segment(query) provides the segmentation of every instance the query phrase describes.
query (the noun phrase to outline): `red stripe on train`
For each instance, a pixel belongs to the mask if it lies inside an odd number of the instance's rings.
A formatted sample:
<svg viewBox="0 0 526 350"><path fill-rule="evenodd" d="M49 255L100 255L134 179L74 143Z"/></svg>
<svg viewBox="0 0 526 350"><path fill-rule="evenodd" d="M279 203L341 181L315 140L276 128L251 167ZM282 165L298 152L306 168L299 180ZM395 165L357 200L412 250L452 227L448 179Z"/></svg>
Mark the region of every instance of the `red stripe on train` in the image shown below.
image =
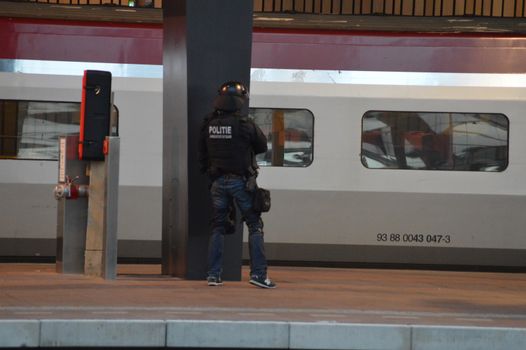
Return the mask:
<svg viewBox="0 0 526 350"><path fill-rule="evenodd" d="M252 67L297 69L450 72L511 73L526 73L526 37L482 34L409 33L342 31L269 29L255 28L253 35L252 58ZM45 20L0 17L0 40L3 44L0 57L6 59L22 59L117 63L128 64L162 64L163 44L163 30L161 25L147 24L119 24L103 22L84 22Z"/></svg>

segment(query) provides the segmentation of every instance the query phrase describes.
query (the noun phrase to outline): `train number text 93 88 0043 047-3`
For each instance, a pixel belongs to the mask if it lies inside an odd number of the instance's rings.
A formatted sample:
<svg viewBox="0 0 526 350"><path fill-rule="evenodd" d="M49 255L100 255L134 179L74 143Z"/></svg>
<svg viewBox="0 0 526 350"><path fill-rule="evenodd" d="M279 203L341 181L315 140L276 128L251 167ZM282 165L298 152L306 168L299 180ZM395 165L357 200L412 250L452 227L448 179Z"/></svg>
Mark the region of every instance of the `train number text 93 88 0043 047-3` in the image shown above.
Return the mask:
<svg viewBox="0 0 526 350"><path fill-rule="evenodd" d="M452 243L451 235L447 234L415 234L383 233L378 233L376 236L376 240L379 242L404 243L413 243L436 244L448 244Z"/></svg>

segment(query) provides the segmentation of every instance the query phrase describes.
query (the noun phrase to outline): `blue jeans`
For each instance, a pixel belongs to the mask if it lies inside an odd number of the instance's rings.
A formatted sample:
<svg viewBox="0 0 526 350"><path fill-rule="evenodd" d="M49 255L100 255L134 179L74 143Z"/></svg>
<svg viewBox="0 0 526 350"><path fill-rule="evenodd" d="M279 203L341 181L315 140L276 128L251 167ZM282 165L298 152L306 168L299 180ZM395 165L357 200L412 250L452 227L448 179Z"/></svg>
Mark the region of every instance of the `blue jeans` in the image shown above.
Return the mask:
<svg viewBox="0 0 526 350"><path fill-rule="evenodd" d="M222 271L223 259L225 224L229 209L229 204L232 198L234 199L241 212L249 230L249 238L250 272L251 276L266 277L267 269L267 263L264 250L263 227L263 223L261 219L261 214L253 211L253 203L252 205L253 194L245 190L246 180L241 177L233 175L222 175L213 182L210 190L213 204L213 209L212 230L209 242L208 259L209 270L207 275L212 276L220 277Z"/></svg>

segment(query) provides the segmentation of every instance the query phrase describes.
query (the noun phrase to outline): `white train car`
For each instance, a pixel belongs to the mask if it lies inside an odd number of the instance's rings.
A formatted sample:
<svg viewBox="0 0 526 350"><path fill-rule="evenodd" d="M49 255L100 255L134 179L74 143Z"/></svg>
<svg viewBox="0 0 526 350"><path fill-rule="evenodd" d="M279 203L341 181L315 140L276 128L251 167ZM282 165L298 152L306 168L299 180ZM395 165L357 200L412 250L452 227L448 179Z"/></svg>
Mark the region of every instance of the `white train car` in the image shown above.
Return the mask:
<svg viewBox="0 0 526 350"><path fill-rule="evenodd" d="M456 53L458 59L480 54L479 47L500 46L494 51L520 63L526 40L507 37L495 42L487 38L404 37L403 45L396 47L396 37L391 34L380 40L374 36L332 32L316 33L263 30L254 33L253 64L251 79L251 115L267 134L271 151L260 157L260 185L272 190L273 204L271 212L264 214L266 247L269 260L290 263L416 265L525 268L526 161L526 118L526 75L472 73L458 61L451 66L430 59L422 69L438 73L355 71L350 57L370 57L370 53L387 52L402 56L411 42L411 51L425 50L430 56ZM56 204L52 191L58 176L56 137L60 134L74 132L78 126L82 72L86 69L110 70L113 74L114 104L119 108L121 145L118 234L120 258L160 259L161 252L162 166L162 68L161 63L162 27L141 25L117 26L69 22L51 24L32 20L0 19L0 38L10 38L0 60L0 259L55 256ZM79 37L109 49L104 59L76 44ZM326 38L331 56L318 55ZM474 69L484 71L488 67L478 62ZM370 58L383 64L385 60L378 56ZM358 63L368 68L366 58ZM452 67L456 73L441 73ZM302 55L294 56L299 47Z"/></svg>
<svg viewBox="0 0 526 350"><path fill-rule="evenodd" d="M354 83L345 83L340 72L334 72L332 78L327 73L325 84L306 79L301 82L252 82L252 107L301 109L310 111L314 117L312 163L304 168L286 167L264 167L261 171L261 184L273 190L273 211L265 215L269 258L304 261L459 265L523 266L526 261L523 252L526 242L523 234L526 223L522 213L526 207L526 189L522 180L526 173L525 140L521 132L526 126L523 115L525 106L524 76L459 74L383 73L375 80L376 73L358 72L349 76ZM379 80L396 84L377 84Z"/></svg>
<svg viewBox="0 0 526 350"><path fill-rule="evenodd" d="M299 137L289 136L285 142L283 166L272 166L271 162L261 157L261 185L273 191L273 210L264 216L268 255L271 260L326 263L333 262L389 263L520 266L526 239L523 234L526 190L522 180L526 174L526 140L521 135L526 126L522 115L526 105L522 76L504 75L382 73L382 79L396 84L379 84L373 72L347 73L356 83L347 83L345 73L329 72L310 78L308 71L301 81L291 81L298 71L266 70L265 79L258 80L262 70L253 70L251 99L252 115L268 132L270 116L280 114L289 133L293 129ZM161 236L162 82L159 78L114 77L115 105L120 113L121 158L118 232L123 257L155 257ZM0 168L1 190L0 212L2 225L3 255L46 255L55 236L56 206L51 190L57 181L57 162L46 160L2 159ZM42 121L43 110L46 104L53 106L58 102L79 103L81 76L0 73L0 94L3 100L28 101L36 119ZM19 152L30 156L31 146ZM321 81L325 78L340 78L330 83ZM34 133L36 127L30 127L24 135ZM395 82L404 76L404 85Z"/></svg>
<svg viewBox="0 0 526 350"><path fill-rule="evenodd" d="M114 101L121 117L119 128L121 139L120 191L119 204L119 238L124 243L120 246L123 256L146 257L160 257L161 222L162 120L162 78L123 78L115 77L112 83L115 94ZM0 232L1 247L0 256L53 256L55 247L54 239L56 235L56 204L52 194L53 184L57 183L58 179L57 146L47 148L48 154L43 156L31 154L36 139L45 136L41 126L25 132L27 124L22 126L19 152L32 159L0 159L0 221L2 225ZM54 118L58 114L72 114L71 121L78 131L78 124L82 76L8 73L4 72L0 74L0 93L6 109L9 101L13 105L28 105L27 109L33 109L37 106L45 106L46 110L34 113L37 120L42 124L44 120ZM64 111L64 105L76 108L74 112ZM63 126L68 124L63 124L54 130L64 130Z"/></svg>

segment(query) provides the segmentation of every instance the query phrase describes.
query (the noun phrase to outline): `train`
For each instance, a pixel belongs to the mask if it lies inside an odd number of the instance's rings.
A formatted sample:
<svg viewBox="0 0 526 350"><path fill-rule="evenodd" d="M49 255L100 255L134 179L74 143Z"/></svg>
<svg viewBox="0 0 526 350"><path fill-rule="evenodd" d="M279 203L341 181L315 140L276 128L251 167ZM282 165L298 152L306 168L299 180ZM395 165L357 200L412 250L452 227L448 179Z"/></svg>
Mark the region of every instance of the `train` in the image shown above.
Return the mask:
<svg viewBox="0 0 526 350"><path fill-rule="evenodd" d="M270 151L258 157L260 185L272 191L272 211L264 214L267 257L273 263L304 264L475 267L526 268L526 184L526 138L521 132L526 129L526 66L526 37L504 36L496 40L491 32L477 35L367 32L353 31L254 27L250 90L250 115L268 136ZM121 145L118 231L120 259L159 259L161 255L162 169L162 26L158 24L124 24L0 17L0 42L7 43L0 55L0 258L54 257L56 241L56 202L51 191L57 182L58 135L78 133L82 74L85 69L107 70L113 73L114 103L120 114L119 130ZM280 123L284 142L280 147L274 142L274 123Z"/></svg>

